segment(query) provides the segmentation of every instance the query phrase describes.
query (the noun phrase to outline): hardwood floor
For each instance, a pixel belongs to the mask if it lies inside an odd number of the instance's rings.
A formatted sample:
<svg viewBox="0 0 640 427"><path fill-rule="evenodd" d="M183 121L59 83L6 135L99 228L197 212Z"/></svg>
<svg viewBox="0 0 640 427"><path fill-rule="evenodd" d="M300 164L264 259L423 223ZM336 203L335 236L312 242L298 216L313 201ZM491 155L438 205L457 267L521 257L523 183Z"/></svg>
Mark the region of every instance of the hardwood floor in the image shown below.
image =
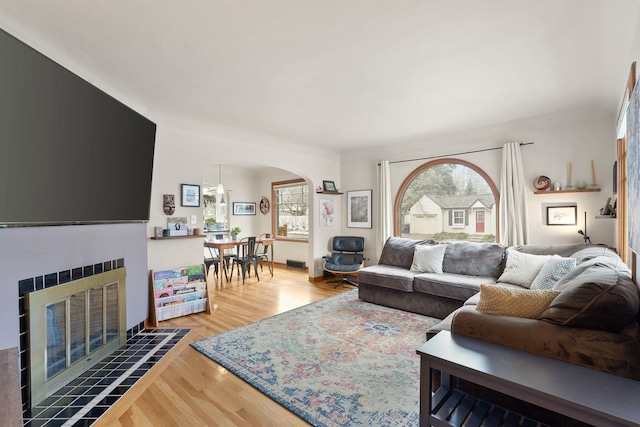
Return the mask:
<svg viewBox="0 0 640 427"><path fill-rule="evenodd" d="M212 314L199 313L161 322L160 328L188 328L192 331L171 351L165 356L94 425L98 427L115 426L131 427L152 426L307 426L307 423L217 364L190 347L189 343L340 293L354 288L350 286L341 286L335 289L333 284L322 282L310 283L307 272L276 266L273 279L266 270L260 277L260 283L253 277L244 284L234 276L233 281L218 283L212 272L208 280L212 309Z"/></svg>

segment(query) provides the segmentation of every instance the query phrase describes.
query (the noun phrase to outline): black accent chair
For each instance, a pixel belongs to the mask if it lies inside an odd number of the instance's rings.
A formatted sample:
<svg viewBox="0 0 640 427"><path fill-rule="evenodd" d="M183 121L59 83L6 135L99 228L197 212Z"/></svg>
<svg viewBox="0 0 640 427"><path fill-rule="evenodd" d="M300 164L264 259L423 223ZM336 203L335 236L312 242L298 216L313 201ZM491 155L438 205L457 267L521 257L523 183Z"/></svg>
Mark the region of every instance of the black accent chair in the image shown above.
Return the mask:
<svg viewBox="0 0 640 427"><path fill-rule="evenodd" d="M256 236L252 237L247 237L240 240L236 248L237 252L235 256L232 259L231 274L231 278L233 278L233 269L237 266L239 276L242 271L242 282L245 283L245 277L248 271L250 277L250 268L252 264L254 267L255 275L259 282L258 269L258 259L256 255Z"/></svg>
<svg viewBox="0 0 640 427"><path fill-rule="evenodd" d="M336 283L336 288L341 284L348 284L358 286L358 282L348 278L357 273L358 270L362 268L366 259L363 254L364 248L364 238L353 236L334 236L332 244L333 253L329 256L323 256L325 262L323 266L324 270L334 275L341 276L341 279L327 282L328 283Z"/></svg>

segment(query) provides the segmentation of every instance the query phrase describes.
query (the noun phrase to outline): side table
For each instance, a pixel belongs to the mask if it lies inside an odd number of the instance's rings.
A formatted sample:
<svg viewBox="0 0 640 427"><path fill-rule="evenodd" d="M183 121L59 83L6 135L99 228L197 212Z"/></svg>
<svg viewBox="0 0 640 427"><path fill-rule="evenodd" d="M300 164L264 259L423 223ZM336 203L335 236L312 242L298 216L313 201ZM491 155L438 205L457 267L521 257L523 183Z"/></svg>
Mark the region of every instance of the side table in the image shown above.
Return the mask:
<svg viewBox="0 0 640 427"><path fill-rule="evenodd" d="M576 420L597 426L640 426L640 411L637 400L640 395L640 382L534 354L443 331L421 346L417 351L421 358L420 389L420 426L449 426L491 424L493 418L497 425L536 426L542 425L534 420L466 394L454 387L450 377L456 377L468 381ZM432 390L432 370L441 371L441 387L437 390Z"/></svg>

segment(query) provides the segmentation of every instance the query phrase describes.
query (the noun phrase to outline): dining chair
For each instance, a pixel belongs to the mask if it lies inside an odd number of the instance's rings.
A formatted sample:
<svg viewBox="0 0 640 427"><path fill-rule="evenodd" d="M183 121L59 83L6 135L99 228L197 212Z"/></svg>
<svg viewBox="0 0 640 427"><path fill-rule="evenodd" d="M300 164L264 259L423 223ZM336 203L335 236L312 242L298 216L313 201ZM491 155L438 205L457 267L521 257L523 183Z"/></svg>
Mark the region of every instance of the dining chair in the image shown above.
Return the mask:
<svg viewBox="0 0 640 427"><path fill-rule="evenodd" d="M257 245L256 254L260 267L260 270L263 271L263 261L267 263L271 275L273 278L273 268L272 264L269 259L269 246L272 244L266 245L263 243L262 239L271 239L272 235L271 233L264 233L259 236Z"/></svg>
<svg viewBox="0 0 640 427"><path fill-rule="evenodd" d="M219 275L219 265L220 263L219 252L216 248L206 247L204 249L204 263L206 268L205 275L208 275L209 271L212 265L214 268L214 273L217 279ZM225 277L228 281L228 276L227 267L226 263L223 263L223 268Z"/></svg>
<svg viewBox="0 0 640 427"><path fill-rule="evenodd" d="M246 273L250 273L250 268L252 264L254 267L255 275L259 282L258 268L258 259L256 256L256 236L251 237L246 237L240 240L236 248L236 255L232 258L231 275L231 279L233 276L233 269L237 266L239 276L242 271L242 280L244 285Z"/></svg>
<svg viewBox="0 0 640 427"><path fill-rule="evenodd" d="M224 249L222 253L223 258L224 262L223 265L225 269L225 278L227 278L227 271L230 267L231 262L233 258L236 254L236 249L234 248L232 249ZM214 235L214 239L217 240L224 240L225 238L225 234L219 233Z"/></svg>

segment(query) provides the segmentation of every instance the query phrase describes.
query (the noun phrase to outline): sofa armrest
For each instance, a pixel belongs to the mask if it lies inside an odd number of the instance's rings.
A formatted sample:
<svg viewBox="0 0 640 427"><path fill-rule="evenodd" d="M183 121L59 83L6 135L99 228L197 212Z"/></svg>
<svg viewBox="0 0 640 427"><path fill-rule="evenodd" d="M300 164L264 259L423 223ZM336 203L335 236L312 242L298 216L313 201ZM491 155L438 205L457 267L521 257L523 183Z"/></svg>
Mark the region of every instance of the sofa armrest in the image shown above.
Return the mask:
<svg viewBox="0 0 640 427"><path fill-rule="evenodd" d="M476 310L458 310L452 318L451 332L520 350L564 361L640 381L640 344L638 340L638 324L634 322L616 333L587 329L583 329L560 326L543 321L505 316L484 314Z"/></svg>

